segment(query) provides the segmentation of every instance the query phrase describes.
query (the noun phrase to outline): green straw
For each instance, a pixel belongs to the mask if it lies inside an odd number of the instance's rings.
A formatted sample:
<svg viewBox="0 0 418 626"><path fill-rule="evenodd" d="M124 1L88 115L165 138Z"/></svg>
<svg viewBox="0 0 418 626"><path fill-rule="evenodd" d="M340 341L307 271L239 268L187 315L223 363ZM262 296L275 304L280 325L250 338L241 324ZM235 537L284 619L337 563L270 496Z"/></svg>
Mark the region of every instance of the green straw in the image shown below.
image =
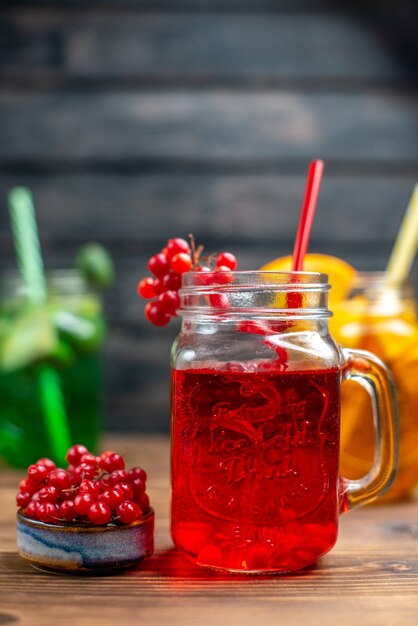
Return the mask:
<svg viewBox="0 0 418 626"><path fill-rule="evenodd" d="M9 192L8 199L15 248L19 267L23 280L28 292L28 299L34 306L42 306L46 301L47 293L44 269L32 195L28 189L23 187L16 187ZM65 458L66 453L71 444L71 440L60 382L58 374L51 366L43 364L38 366L36 372L38 388L43 411L44 423L50 446L56 460L62 462Z"/></svg>

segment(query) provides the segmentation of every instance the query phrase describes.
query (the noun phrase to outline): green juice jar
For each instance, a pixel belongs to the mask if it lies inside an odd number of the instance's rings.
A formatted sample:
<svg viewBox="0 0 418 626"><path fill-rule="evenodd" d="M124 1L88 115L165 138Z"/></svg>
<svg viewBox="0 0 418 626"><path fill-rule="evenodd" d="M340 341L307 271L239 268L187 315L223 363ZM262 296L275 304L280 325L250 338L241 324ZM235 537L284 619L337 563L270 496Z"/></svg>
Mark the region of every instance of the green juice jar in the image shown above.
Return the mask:
<svg viewBox="0 0 418 626"><path fill-rule="evenodd" d="M47 364L58 373L72 443L81 443L94 450L102 426L102 360L101 351L105 335L105 325L100 294L91 289L81 274L73 270L51 271L47 276L48 288L48 297L45 304L36 307L29 304L25 288L18 274L8 274L0 278L0 460L16 467L24 467L42 457L52 455L45 427L45 410L37 381L37 367Z"/></svg>

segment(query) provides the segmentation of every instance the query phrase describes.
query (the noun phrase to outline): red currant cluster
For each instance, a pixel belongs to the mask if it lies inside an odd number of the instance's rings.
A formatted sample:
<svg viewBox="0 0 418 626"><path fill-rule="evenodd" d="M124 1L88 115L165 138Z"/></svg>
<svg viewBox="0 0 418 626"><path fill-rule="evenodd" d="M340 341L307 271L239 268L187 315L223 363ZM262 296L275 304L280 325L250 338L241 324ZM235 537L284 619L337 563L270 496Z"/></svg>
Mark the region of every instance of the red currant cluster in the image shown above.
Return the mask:
<svg viewBox="0 0 418 626"><path fill-rule="evenodd" d="M57 468L54 462L47 458L42 458L28 468L27 477L20 482L16 502L26 517L54 524L69 522L88 523L103 525L110 523L129 524L137 520L149 510L149 499L146 493L146 472L138 466L126 471L124 457L112 451L105 451L99 456L90 453L85 446L78 444L70 448L66 457L69 464L67 469Z"/></svg>
<svg viewBox="0 0 418 626"><path fill-rule="evenodd" d="M165 326L175 314L180 304L179 290L182 282L181 275L189 271L208 272L231 272L237 267L237 261L234 255L228 252L224 252L205 259L206 263L202 265L200 258L201 246L196 250L193 238L191 236L191 246L182 238L169 239L166 246L159 253L154 255L149 259L148 268L154 277L145 277L138 283L138 292L141 297L152 300L145 305L145 316L148 321L156 326Z"/></svg>

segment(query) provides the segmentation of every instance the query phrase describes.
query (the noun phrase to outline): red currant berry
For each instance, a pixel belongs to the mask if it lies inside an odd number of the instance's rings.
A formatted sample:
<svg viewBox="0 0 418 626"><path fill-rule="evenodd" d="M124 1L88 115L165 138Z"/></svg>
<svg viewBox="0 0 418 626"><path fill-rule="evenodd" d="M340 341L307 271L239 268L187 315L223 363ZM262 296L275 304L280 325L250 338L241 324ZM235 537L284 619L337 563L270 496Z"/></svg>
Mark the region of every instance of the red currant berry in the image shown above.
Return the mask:
<svg viewBox="0 0 418 626"><path fill-rule="evenodd" d="M38 485L32 480L28 478L21 480L19 484L19 490L23 492L28 492L32 495L38 489Z"/></svg>
<svg viewBox="0 0 418 626"><path fill-rule="evenodd" d="M123 457L117 453L113 452L109 454L101 455L99 463L99 468L110 473L116 470L123 470L125 467L125 463Z"/></svg>
<svg viewBox="0 0 418 626"><path fill-rule="evenodd" d="M149 277L145 277L139 282L137 287L138 293L142 298L147 299L152 299L157 295L155 290L154 283L154 279Z"/></svg>
<svg viewBox="0 0 418 626"><path fill-rule="evenodd" d="M180 304L180 299L179 295L176 291L170 290L161 294L158 298L160 305L161 310L166 313L171 314L175 314L175 311L179 308Z"/></svg>
<svg viewBox="0 0 418 626"><path fill-rule="evenodd" d="M21 491L17 494L16 499L16 503L19 508L24 508L28 506L28 505L31 501L31 494L28 492L23 492Z"/></svg>
<svg viewBox="0 0 418 626"><path fill-rule="evenodd" d="M77 465L77 467L70 473L71 479L71 484L74 486L78 485L82 482L83 478L81 470L79 470Z"/></svg>
<svg viewBox="0 0 418 626"><path fill-rule="evenodd" d="M58 513L58 517L64 521L70 522L75 520L77 516L75 509L74 500L66 500L59 505Z"/></svg>
<svg viewBox="0 0 418 626"><path fill-rule="evenodd" d="M128 472L127 471L123 469L124 470L115 470L111 473L109 478L111 482L111 485L114 486L118 483L121 482L129 482L128 476Z"/></svg>
<svg viewBox="0 0 418 626"><path fill-rule="evenodd" d="M58 515L58 507L54 504L50 502L42 502L37 505L36 513L40 521L48 523L56 523Z"/></svg>
<svg viewBox="0 0 418 626"><path fill-rule="evenodd" d="M227 267L231 270L234 270L237 266L237 261L236 257L232 254L228 252L222 252L224 253L220 253L217 257L216 263L216 267L220 267L221 266Z"/></svg>
<svg viewBox="0 0 418 626"><path fill-rule="evenodd" d="M161 278L155 278L154 282L154 286L155 294L158 295L162 294L165 290L164 283L164 279L165 277Z"/></svg>
<svg viewBox="0 0 418 626"><path fill-rule="evenodd" d="M37 465L44 465L49 472L55 469L56 468L56 464L50 459L46 457L43 457L36 462Z"/></svg>
<svg viewBox="0 0 418 626"><path fill-rule="evenodd" d="M162 285L165 290L170 290L177 291L181 288L181 284L182 280L180 275L171 270L162 278Z"/></svg>
<svg viewBox="0 0 418 626"><path fill-rule="evenodd" d="M88 516L91 522L97 525L103 525L109 523L112 515L112 511L106 503L102 501L98 501L91 505L88 511Z"/></svg>
<svg viewBox="0 0 418 626"><path fill-rule="evenodd" d="M216 566L220 564L222 557L222 553L219 547L213 544L208 544L210 545L206 545L200 549L197 557L199 563L205 563L209 565Z"/></svg>
<svg viewBox="0 0 418 626"><path fill-rule="evenodd" d="M166 247L167 255L168 259L172 259L176 254L180 253L184 253L189 256L191 252L189 244L184 239L180 238L174 238L169 240Z"/></svg>
<svg viewBox="0 0 418 626"><path fill-rule="evenodd" d="M90 507L95 501L95 499L93 495L89 493L81 493L74 498L74 503L75 511L80 515L87 515Z"/></svg>
<svg viewBox="0 0 418 626"><path fill-rule="evenodd" d="M56 487L48 485L39 490L39 500L42 502L50 502L54 504L58 501L59 494L59 490Z"/></svg>
<svg viewBox="0 0 418 626"><path fill-rule="evenodd" d="M99 488L99 492L102 493L108 489L113 486L113 483L110 477L110 476L101 479L97 481L96 482Z"/></svg>
<svg viewBox="0 0 418 626"><path fill-rule="evenodd" d="M39 484L44 481L47 477L49 473L47 469L44 465L33 464L29 466L28 471L28 478L35 483Z"/></svg>
<svg viewBox="0 0 418 626"><path fill-rule="evenodd" d="M69 464L73 465L75 468L79 464L83 455L89 452L85 446L81 444L75 444L69 449L67 453L66 458Z"/></svg>
<svg viewBox="0 0 418 626"><path fill-rule="evenodd" d="M68 489L66 489L60 492L60 497L58 498L62 501L73 500L75 496L77 493L77 488L75 487L71 487Z"/></svg>
<svg viewBox="0 0 418 626"><path fill-rule="evenodd" d="M90 494L96 499L98 498L100 491L99 486L96 481L88 480L83 480L80 485L78 491L79 494L85 493L89 493Z"/></svg>
<svg viewBox="0 0 418 626"><path fill-rule="evenodd" d="M34 520L37 516L37 503L33 501L32 501L30 502L29 502L24 511L24 515L29 518Z"/></svg>
<svg viewBox="0 0 418 626"><path fill-rule="evenodd" d="M60 490L60 491L68 489L71 487L71 478L67 471L60 469L56 469L51 471L48 478L48 485L53 486Z"/></svg>
<svg viewBox="0 0 418 626"><path fill-rule="evenodd" d="M210 284L212 280L212 276L207 276L208 273L212 274L213 270L207 266L198 266L195 271L199 274L198 279L196 282L197 285L206 285Z"/></svg>
<svg viewBox="0 0 418 626"><path fill-rule="evenodd" d="M115 487L111 487L111 488L103 492L100 497L100 501L102 501L108 505L110 509L115 510L124 499L123 492Z"/></svg>
<svg viewBox="0 0 418 626"><path fill-rule="evenodd" d="M161 310L161 308L158 302L149 302L145 308L145 316L148 321L154 325L160 327L167 325L171 319L170 315Z"/></svg>
<svg viewBox="0 0 418 626"><path fill-rule="evenodd" d="M139 501L142 496L145 492L146 486L145 481L140 478L135 478L131 483L131 485L134 495L135 500Z"/></svg>
<svg viewBox="0 0 418 626"><path fill-rule="evenodd" d="M218 284L229 284L233 282L234 278L233 272L232 271L229 267L225 266L217 266L215 271L216 275L216 280Z"/></svg>
<svg viewBox="0 0 418 626"><path fill-rule="evenodd" d="M35 491L32 495L31 497L31 501L36 502L40 502L39 491Z"/></svg>
<svg viewBox="0 0 418 626"><path fill-rule="evenodd" d="M160 253L155 255L150 258L148 264L148 268L154 276L160 277L164 276L168 271L170 267L169 262L166 256Z"/></svg>
<svg viewBox="0 0 418 626"><path fill-rule="evenodd" d="M90 453L83 454L80 460L80 463L98 464L98 462L100 459L100 457L96 457L94 454Z"/></svg>
<svg viewBox="0 0 418 626"><path fill-rule="evenodd" d="M226 309L230 308L229 307L229 302L228 297L224 294L211 294L210 296L209 294L209 299L210 303L213 308Z"/></svg>
<svg viewBox="0 0 418 626"><path fill-rule="evenodd" d="M80 477L79 483L85 479L93 479L98 473L98 468L97 464L87 463L82 463L76 467L73 474L77 482Z"/></svg>
<svg viewBox="0 0 418 626"><path fill-rule="evenodd" d="M139 501L139 505L142 511L145 513L149 510L150 506L150 503L148 495L145 493L143 493L140 498Z"/></svg>
<svg viewBox="0 0 418 626"><path fill-rule="evenodd" d="M138 478L145 482L147 478L147 474L146 474L145 470L140 467L132 467L128 472L128 474L129 480L133 480L137 478Z"/></svg>
<svg viewBox="0 0 418 626"><path fill-rule="evenodd" d="M98 461L100 464L100 460L101 460L115 453L113 450L106 450L102 452L99 457L99 461Z"/></svg>
<svg viewBox="0 0 418 626"><path fill-rule="evenodd" d="M139 505L129 500L126 500L120 504L117 509L116 512L119 519L118 521L125 524L130 524L139 519L142 515L142 511Z"/></svg>
<svg viewBox="0 0 418 626"><path fill-rule="evenodd" d="M192 262L191 255L181 252L174 256L171 260L171 269L178 274L182 274L188 272L191 268Z"/></svg>
<svg viewBox="0 0 418 626"><path fill-rule="evenodd" d="M125 500L130 500L132 499L134 495L132 487L127 483L121 482L123 483L117 483L114 488L118 490L122 493L124 501Z"/></svg>

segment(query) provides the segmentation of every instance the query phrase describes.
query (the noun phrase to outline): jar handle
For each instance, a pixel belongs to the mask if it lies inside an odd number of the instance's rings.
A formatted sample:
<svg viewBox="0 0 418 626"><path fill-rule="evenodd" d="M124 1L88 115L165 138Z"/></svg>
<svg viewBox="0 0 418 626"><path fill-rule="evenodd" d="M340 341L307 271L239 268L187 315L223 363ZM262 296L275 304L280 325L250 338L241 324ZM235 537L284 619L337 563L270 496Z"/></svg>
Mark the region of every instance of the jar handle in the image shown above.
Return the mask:
<svg viewBox="0 0 418 626"><path fill-rule="evenodd" d="M356 480L341 478L340 483L341 511L344 512L371 502L384 493L392 484L396 474L398 458L399 436L399 428L398 415L394 383L390 372L381 360L371 353L361 350L341 349L344 358L343 381L351 379L361 385L369 394L371 401L375 436L374 459L372 467L364 477Z"/></svg>

